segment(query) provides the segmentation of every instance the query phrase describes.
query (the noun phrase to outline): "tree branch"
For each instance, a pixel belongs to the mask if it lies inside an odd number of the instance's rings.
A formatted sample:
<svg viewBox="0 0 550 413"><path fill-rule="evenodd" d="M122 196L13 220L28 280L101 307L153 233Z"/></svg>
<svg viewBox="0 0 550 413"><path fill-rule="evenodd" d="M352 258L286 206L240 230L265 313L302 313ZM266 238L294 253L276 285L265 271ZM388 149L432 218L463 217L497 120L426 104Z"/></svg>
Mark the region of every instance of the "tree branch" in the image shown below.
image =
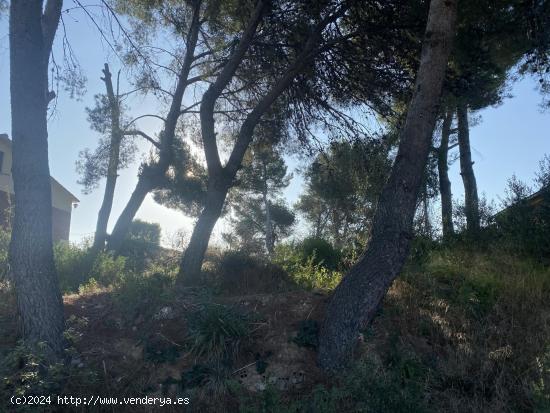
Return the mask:
<svg viewBox="0 0 550 413"><path fill-rule="evenodd" d="M162 148L161 147L160 143L142 131L138 130L128 130L130 131L125 131L122 133L126 136L141 136L152 144L158 149Z"/></svg>
<svg viewBox="0 0 550 413"><path fill-rule="evenodd" d="M202 137L205 155L208 171L211 176L220 172L222 168L216 140L214 114L214 108L216 101L222 93L225 87L229 84L251 43L253 37L261 20L266 7L266 2L263 0L258 0L257 4L240 41L214 82L208 89L203 96L200 111L200 116Z"/></svg>
<svg viewBox="0 0 550 413"><path fill-rule="evenodd" d="M274 102L291 83L295 78L311 60L318 49L323 30L332 22L343 15L346 9L342 7L333 14L326 17L322 20L312 29L302 50L295 60L287 70L249 114L241 127L237 141L232 151L228 161L224 169L230 179L235 176L240 166L245 153L253 137L254 129L264 113L268 111L271 106Z"/></svg>

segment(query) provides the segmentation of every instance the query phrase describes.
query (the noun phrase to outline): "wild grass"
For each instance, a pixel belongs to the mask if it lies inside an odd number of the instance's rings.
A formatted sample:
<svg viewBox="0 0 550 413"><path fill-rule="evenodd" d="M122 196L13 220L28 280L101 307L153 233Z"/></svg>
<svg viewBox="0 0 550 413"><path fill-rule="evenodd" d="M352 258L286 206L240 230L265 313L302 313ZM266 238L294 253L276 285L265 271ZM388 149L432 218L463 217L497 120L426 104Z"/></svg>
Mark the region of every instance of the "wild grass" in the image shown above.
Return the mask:
<svg viewBox="0 0 550 413"><path fill-rule="evenodd" d="M425 399L445 411L467 412L474 411L501 412L542 411L549 408L547 394L550 377L542 367L550 338L550 269L528 259L522 259L495 251L487 253L455 248L432 253L423 265L410 265L401 278L396 281L389 293L381 317L372 327L370 333L380 340L382 332L396 337L378 342L381 353L391 361L391 353L412 354L420 360L429 373L423 390ZM392 350L391 340L397 340Z"/></svg>
<svg viewBox="0 0 550 413"><path fill-rule="evenodd" d="M299 412L304 411L327 412L353 411L360 412L550 412L550 269L534 261L493 250L482 252L454 247L437 251L426 251L422 261L412 260L391 288L374 323L363 332L363 343L359 348L358 357L351 367L328 385L318 385L313 391L290 397L271 389L259 397L241 396L241 412Z"/></svg>
<svg viewBox="0 0 550 413"><path fill-rule="evenodd" d="M497 248L474 250L458 245L436 248L431 244L418 247L401 275L391 287L376 319L362 334L363 338L352 366L339 377L320 382L298 393L285 393L272 388L260 393L248 393L232 381L235 360L251 349L262 345L251 334L252 319L232 307L215 304L206 298L194 297L192 306L185 310L181 328L190 334L180 353L192 355L194 368L185 368L178 380L181 390L213 403L219 411L230 404L242 412L436 412L550 412L550 268L533 259L521 258ZM86 296L101 291L113 302L112 312L131 321L140 316L150 321L154 311L165 305L177 306L174 272L147 271L139 274L120 269L107 288L94 278L80 284L79 294ZM3 392L41 392L70 387L67 376L87 374L88 368L65 371L55 366L43 366L39 354L32 353L21 343L4 356ZM340 280L341 273L324 267L314 260L286 254L279 262L296 285L303 289L331 291ZM300 327L299 343L315 351L315 334L312 322ZM79 339L85 329L71 319L68 323L67 338L72 342ZM106 261L99 272L105 274L117 266ZM171 363L164 354L161 363Z"/></svg>

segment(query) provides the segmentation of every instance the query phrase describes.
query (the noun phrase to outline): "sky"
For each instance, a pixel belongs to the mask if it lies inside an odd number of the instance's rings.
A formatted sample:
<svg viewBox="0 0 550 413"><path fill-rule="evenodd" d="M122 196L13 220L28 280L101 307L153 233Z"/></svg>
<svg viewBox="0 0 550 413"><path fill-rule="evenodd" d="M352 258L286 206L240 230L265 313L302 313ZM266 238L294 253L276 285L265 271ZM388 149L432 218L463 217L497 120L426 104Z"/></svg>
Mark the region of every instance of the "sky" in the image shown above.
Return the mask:
<svg viewBox="0 0 550 413"><path fill-rule="evenodd" d="M114 74L120 67L120 63L107 44L101 40L96 28L80 10L72 9L63 14L64 28L58 31L54 52L58 60L62 57L62 41L65 34L88 80L86 85L87 93L79 100L70 99L67 92L60 91L55 111L49 122L49 158L51 175L81 200L73 211L70 235L70 240L76 242L93 235L98 211L102 200L103 185L88 195L82 194L82 186L77 183L78 177L75 166L79 151L87 147L94 148L100 135L91 130L87 121L85 108L93 105L93 95L104 91L104 85L100 78L103 63L108 61ZM470 129L472 154L479 192L498 203L504 192L507 179L514 174L521 180L531 183L539 163L545 153L550 154L550 111L540 112L541 97L536 88L536 81L528 77L515 83L511 89L512 97L496 108L490 107L478 112L481 122ZM157 205L149 195L135 217L150 222L156 222L161 225L164 245L169 246L178 230L191 234L193 220L184 216L179 212ZM9 54L7 17L3 16L0 21L0 133L10 133ZM135 164L120 173L109 228L110 229L127 202L137 180L138 159ZM463 197L463 191L458 162L450 166L450 176L454 198ZM132 113L137 114L159 112L158 103L145 99L132 103ZM302 190L303 183L298 174L294 173L294 179L285 192L285 197L290 204L294 203ZM139 126L146 132L154 136L159 131L159 123L152 120L143 120ZM222 232L230 230L226 223L220 222L214 230L213 241L220 241ZM295 159L287 159L291 171L299 162ZM73 1L65 1L66 8L74 7ZM140 143L140 148L147 151L148 145Z"/></svg>

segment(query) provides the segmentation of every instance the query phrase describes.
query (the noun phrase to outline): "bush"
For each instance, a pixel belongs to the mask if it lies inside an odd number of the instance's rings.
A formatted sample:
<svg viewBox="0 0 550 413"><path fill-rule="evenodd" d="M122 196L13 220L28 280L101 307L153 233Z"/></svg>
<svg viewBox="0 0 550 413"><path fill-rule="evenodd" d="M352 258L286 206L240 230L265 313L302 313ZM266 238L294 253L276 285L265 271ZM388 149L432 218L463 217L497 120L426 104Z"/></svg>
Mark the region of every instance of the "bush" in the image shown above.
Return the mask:
<svg viewBox="0 0 550 413"><path fill-rule="evenodd" d="M537 411L534 407L544 402L538 389L547 388L550 378L544 371L544 356L550 336L546 315L550 309L550 270L530 259L522 259L502 251L478 252L456 247L433 252L424 266L409 266L404 273L394 284L385 302L382 315L377 321L379 348L391 348L381 337L393 330L400 342L396 354L412 351L421 360L424 368L430 370L428 386L435 391L431 396L437 403L438 411ZM434 351L444 356L433 358Z"/></svg>
<svg viewBox="0 0 550 413"><path fill-rule="evenodd" d="M507 248L512 250L517 254L532 256L539 260L550 264L550 189L541 193L542 202L533 206L528 200L520 200L507 208L496 215L497 229L497 234L503 242L508 244Z"/></svg>
<svg viewBox="0 0 550 413"><path fill-rule="evenodd" d="M123 278L126 272L126 257L115 257L110 253L103 252L95 254L89 249L66 243L57 243L54 248L54 256L61 290L65 293L77 292L80 286L87 283L92 278L100 285L107 287L117 282Z"/></svg>
<svg viewBox="0 0 550 413"><path fill-rule="evenodd" d="M255 293L272 293L287 290L292 286L292 282L285 270L278 265L265 260L260 257L251 256L245 252L241 251L226 251L220 257L215 259L213 268L206 272L217 289L224 293L250 294Z"/></svg>
<svg viewBox="0 0 550 413"><path fill-rule="evenodd" d="M119 250L119 254L128 258L127 263L128 268L135 272L143 272L150 261L158 257L160 250L160 240L161 232L160 225L156 223L150 223L139 220L134 220L131 224L128 233Z"/></svg>
<svg viewBox="0 0 550 413"><path fill-rule="evenodd" d="M315 253L305 259L300 249L291 244L281 244L276 247L275 253L274 262L283 268L289 275L291 280L303 288L310 290L314 289L321 290L332 290L338 285L342 277L342 273L328 269L317 259Z"/></svg>
<svg viewBox="0 0 550 413"><path fill-rule="evenodd" d="M127 319L132 320L139 316L146 316L151 315L161 306L167 304L173 299L175 278L168 274L161 273L145 274L137 274L129 272L114 284L114 292L113 296L115 305L118 311Z"/></svg>
<svg viewBox="0 0 550 413"><path fill-rule="evenodd" d="M80 285L86 283L91 277L90 273L92 265L90 257L86 249L67 243L57 243L54 247L54 258L58 275L59 282L62 292L68 293L77 291Z"/></svg>
<svg viewBox="0 0 550 413"><path fill-rule="evenodd" d="M310 237L303 240L298 246L298 250L300 253L304 262L313 257L314 263L330 270L334 270L338 268L341 258L341 253L337 250L327 241L321 238Z"/></svg>
<svg viewBox="0 0 550 413"><path fill-rule="evenodd" d="M306 261L293 265L288 268L289 273L294 282L295 282L303 288L310 290L316 289L319 290L333 290L341 282L342 275L339 271L332 271L328 269L321 264L315 262L315 255L309 257Z"/></svg>

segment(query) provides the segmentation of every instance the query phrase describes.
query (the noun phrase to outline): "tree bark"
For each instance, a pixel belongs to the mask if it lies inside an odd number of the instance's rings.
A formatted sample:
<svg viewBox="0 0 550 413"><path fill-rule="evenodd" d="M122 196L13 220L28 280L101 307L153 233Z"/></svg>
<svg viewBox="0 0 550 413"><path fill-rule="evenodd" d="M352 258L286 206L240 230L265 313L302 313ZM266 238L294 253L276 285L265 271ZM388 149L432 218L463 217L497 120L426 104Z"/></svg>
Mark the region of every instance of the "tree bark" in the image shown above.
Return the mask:
<svg viewBox="0 0 550 413"><path fill-rule="evenodd" d="M34 347L40 342L44 342L47 348L46 355L53 359L62 356L64 345L63 334L64 326L63 305L53 258L52 231L52 204L48 155L47 109L51 95L48 91L48 64L52 44L60 17L62 0L49 0L43 14L41 0L12 0L10 7L10 77L13 147L13 159L12 172L15 196L15 210L9 256L14 283L23 338Z"/></svg>
<svg viewBox="0 0 550 413"><path fill-rule="evenodd" d="M467 225L467 231L470 236L475 236L479 230L480 225L479 202L476 179L474 174L470 143L468 117L468 110L467 105L460 102L457 106L458 134L458 141L460 153L460 164L461 174L464 186L465 198L465 210Z"/></svg>
<svg viewBox="0 0 550 413"><path fill-rule="evenodd" d="M453 115L453 111L447 111L443 122L441 140L440 146L438 152L438 163L439 185L441 199L442 223L443 238L446 239L454 235L454 229L452 217L452 198L451 183L448 174L448 162L449 140Z"/></svg>
<svg viewBox="0 0 550 413"><path fill-rule="evenodd" d="M180 264L180 268L178 276L178 284L191 286L200 284L201 268L213 229L221 214L225 200L227 195L228 189L221 186L219 180L209 185L205 206L194 227L193 232Z"/></svg>
<svg viewBox="0 0 550 413"><path fill-rule="evenodd" d="M343 368L352 356L361 328L366 327L373 318L388 288L400 271L408 254L413 232L413 220L419 191L431 144L431 139L438 112L440 97L455 27L457 0L431 0L430 8L414 92L408 111L392 173L381 194L374 219L371 238L364 254L345 276L330 300L320 334L318 362L323 369L332 371Z"/></svg>
<svg viewBox="0 0 550 413"><path fill-rule="evenodd" d="M422 202L423 212L423 223L425 235L430 238L431 238L432 234L432 229L429 214L429 204L427 190L428 190L426 182L426 187L423 192Z"/></svg>
<svg viewBox="0 0 550 413"><path fill-rule="evenodd" d="M115 94L112 82L112 76L109 70L109 65L105 63L103 71L104 76L102 79L105 83L110 109L110 115L111 131L108 166L105 189L102 204L99 211L94 239L93 250L98 251L103 250L107 236L107 227L112 207L118 173L121 141L123 137L120 125L120 105L119 98Z"/></svg>
<svg viewBox="0 0 550 413"><path fill-rule="evenodd" d="M272 222L271 215L271 211L268 196L268 183L267 168L264 160L263 165L263 181L264 185L262 193L263 200L265 211L265 239L266 249L270 258L273 254L274 250L274 239Z"/></svg>
<svg viewBox="0 0 550 413"><path fill-rule="evenodd" d="M201 0L194 0L193 18L186 39L186 50L183 63L178 75L176 87L160 139L159 160L151 165L143 165L143 169L138 178L138 182L128 203L116 223L111 234L108 238L107 249L112 251L118 252L130 227L131 223L147 194L153 190L158 182L163 179L172 161L173 145L177 124L181 111L183 97L188 84L188 79L194 59L194 55L197 43L199 30L201 25L200 18Z"/></svg>
<svg viewBox="0 0 550 413"><path fill-rule="evenodd" d="M111 234L108 238L107 250L111 251L118 252L120 249L132 222L136 214L148 193L152 191L155 187L153 177L147 178L142 174L138 180L138 182L127 204L119 217Z"/></svg>

